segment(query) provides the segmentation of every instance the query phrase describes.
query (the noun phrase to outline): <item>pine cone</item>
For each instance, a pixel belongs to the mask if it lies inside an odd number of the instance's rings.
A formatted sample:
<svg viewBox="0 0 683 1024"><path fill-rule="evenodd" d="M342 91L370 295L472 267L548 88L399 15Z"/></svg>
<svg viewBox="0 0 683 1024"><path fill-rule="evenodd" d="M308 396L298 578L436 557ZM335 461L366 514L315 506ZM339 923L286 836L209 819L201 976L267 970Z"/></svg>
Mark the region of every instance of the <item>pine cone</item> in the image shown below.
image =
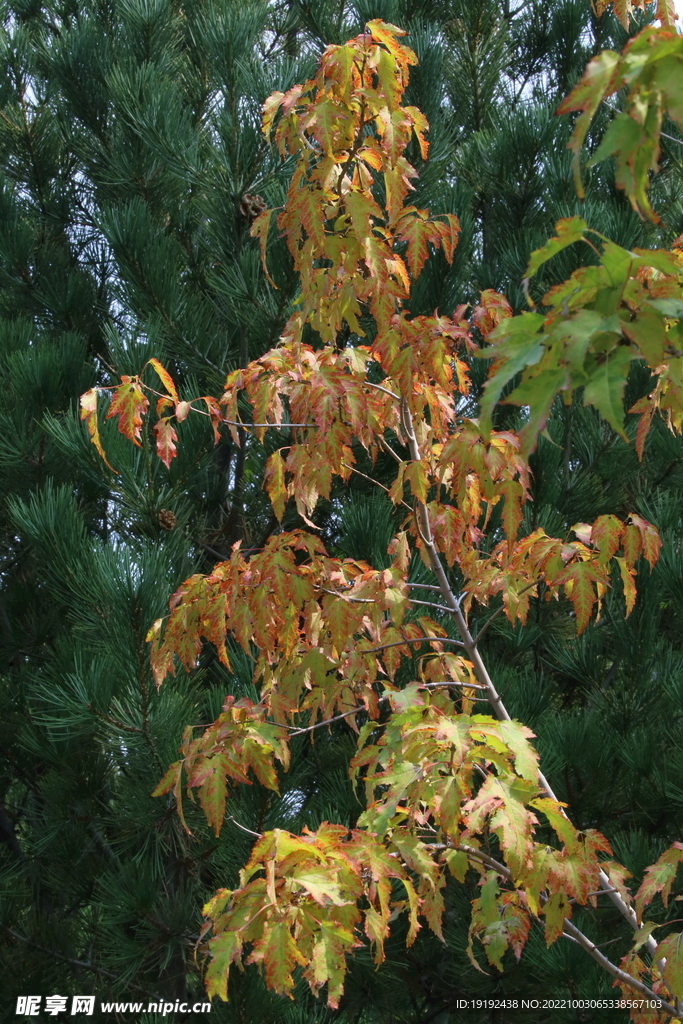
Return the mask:
<svg viewBox="0 0 683 1024"><path fill-rule="evenodd" d="M159 512L159 524L162 529L171 530L175 527L177 522L176 515L171 511L167 509L161 509Z"/></svg>
<svg viewBox="0 0 683 1024"><path fill-rule="evenodd" d="M257 218L260 213L264 212L267 208L266 202L261 196L245 193L242 197L240 202L239 209L241 214L247 221L250 225Z"/></svg>

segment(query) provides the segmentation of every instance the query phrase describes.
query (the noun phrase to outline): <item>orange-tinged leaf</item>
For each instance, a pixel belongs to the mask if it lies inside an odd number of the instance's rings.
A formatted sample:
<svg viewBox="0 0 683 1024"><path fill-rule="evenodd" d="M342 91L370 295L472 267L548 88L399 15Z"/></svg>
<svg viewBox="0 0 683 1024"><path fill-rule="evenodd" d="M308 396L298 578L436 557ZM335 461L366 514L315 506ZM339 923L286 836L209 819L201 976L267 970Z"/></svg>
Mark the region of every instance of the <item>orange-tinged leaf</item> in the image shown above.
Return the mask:
<svg viewBox="0 0 683 1024"><path fill-rule="evenodd" d="M296 966L306 966L307 962L306 958L299 949L291 933L288 920L270 919L263 934L254 944L252 951L247 959L247 963L260 963L264 966L267 985L278 994L292 998L292 990L294 986L293 972Z"/></svg>
<svg viewBox="0 0 683 1024"><path fill-rule="evenodd" d="M154 427L154 433L156 437L156 446L157 454L163 463L169 468L172 460L177 454L176 448L177 434L171 421L167 416L157 421Z"/></svg>
<svg viewBox="0 0 683 1024"><path fill-rule="evenodd" d="M624 592L624 596L626 607L626 617L629 616L635 604L636 598L635 571L628 566L624 558L617 557L616 561L619 567Z"/></svg>
<svg viewBox="0 0 683 1024"><path fill-rule="evenodd" d="M269 497L275 514L279 522L281 522L285 511L287 496L287 490L285 484L285 463L279 450L270 455L266 463L264 474L264 485Z"/></svg>
<svg viewBox="0 0 683 1024"><path fill-rule="evenodd" d="M114 389L106 418L118 417L118 430L139 447L142 423L142 418L148 408L149 402L140 385L137 378L123 376L121 384Z"/></svg>
<svg viewBox="0 0 683 1024"><path fill-rule="evenodd" d="M632 513L630 516L631 522L640 532L642 543L642 551L643 555L648 562L651 568L656 564L662 544L659 534L655 526L648 522L638 515Z"/></svg>
<svg viewBox="0 0 683 1024"><path fill-rule="evenodd" d="M396 59L400 67L405 68L409 65L416 65L418 61L414 52L409 48L398 43L396 37L407 35L404 30L390 23L386 23L379 19L373 19L367 22L367 28L370 32L373 39L381 42Z"/></svg>
<svg viewBox="0 0 683 1024"><path fill-rule="evenodd" d="M328 987L327 1006L333 1009L337 1009L343 992L343 983L346 972L345 955L349 949L357 944L350 929L333 921L328 921L323 918L319 922L319 938L312 950L310 966L306 973L312 983L313 990L317 992L326 983Z"/></svg>
<svg viewBox="0 0 683 1024"><path fill-rule="evenodd" d="M622 543L623 547L625 563L628 568L633 568L642 550L642 538L640 530L634 525L628 525L625 530Z"/></svg>
<svg viewBox="0 0 683 1024"><path fill-rule="evenodd" d="M505 500L502 518L503 527L508 541L513 542L516 538L522 518L522 502L524 498L524 489L518 480L505 480L497 486L497 492L502 494Z"/></svg>
<svg viewBox="0 0 683 1024"><path fill-rule="evenodd" d="M405 470L405 479L410 485L413 496L421 502L426 502L430 482L428 476L427 469L423 461L408 463Z"/></svg>
<svg viewBox="0 0 683 1024"><path fill-rule="evenodd" d="M261 258L261 263L265 276L272 287L277 288L277 286L271 277L267 267L266 256L268 237L272 215L275 211L272 209L268 209L259 214L251 226L249 234L253 237L258 238L259 242Z"/></svg>
<svg viewBox="0 0 683 1024"><path fill-rule="evenodd" d="M609 514L598 516L593 525L591 533L591 542L599 549L599 564L603 565L610 561L619 549L621 544L621 539L624 529L624 525L616 516Z"/></svg>
<svg viewBox="0 0 683 1024"><path fill-rule="evenodd" d="M555 585L564 584L566 593L573 605L577 628L577 634L581 634L589 623L592 611L597 598L594 583L604 581L589 561L575 562L555 579Z"/></svg>
<svg viewBox="0 0 683 1024"><path fill-rule="evenodd" d="M179 400L175 385L169 373L156 358L151 358L146 365L151 365L157 374L165 388L168 394L173 400L173 402L177 404Z"/></svg>
<svg viewBox="0 0 683 1024"><path fill-rule="evenodd" d="M151 793L152 797L157 797L166 794L176 787L181 777L182 769L182 761L176 761L169 767L163 777Z"/></svg>
<svg viewBox="0 0 683 1024"><path fill-rule="evenodd" d="M100 456L105 463L113 472L117 472L110 464L106 457L100 438L97 417L97 388L92 388L80 396L80 418L85 421L91 441Z"/></svg>
<svg viewBox="0 0 683 1024"><path fill-rule="evenodd" d="M407 214L402 217L398 225L397 238L407 243L406 259L412 276L415 280L419 275L428 257L428 242L434 242L434 225L425 219L425 211L416 211L412 214Z"/></svg>
<svg viewBox="0 0 683 1024"><path fill-rule="evenodd" d="M219 837L225 816L225 811L227 792L227 784L223 768L223 762L225 755L217 754L211 760L209 772L204 782L198 789L199 800L209 825L213 828L215 836Z"/></svg>

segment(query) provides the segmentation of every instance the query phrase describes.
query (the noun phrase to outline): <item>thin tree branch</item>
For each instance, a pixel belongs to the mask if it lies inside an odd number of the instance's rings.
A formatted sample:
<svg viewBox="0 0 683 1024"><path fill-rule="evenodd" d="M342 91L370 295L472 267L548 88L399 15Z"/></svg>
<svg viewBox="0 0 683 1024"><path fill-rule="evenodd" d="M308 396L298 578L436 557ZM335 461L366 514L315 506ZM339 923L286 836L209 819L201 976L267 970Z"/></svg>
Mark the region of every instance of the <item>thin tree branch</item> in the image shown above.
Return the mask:
<svg viewBox="0 0 683 1024"><path fill-rule="evenodd" d="M667 1012L677 1019L683 1019L683 1012L669 1003L650 989L642 982L623 971L610 961L588 937L565 917L563 927L567 937L578 943L598 964L619 981L638 991L649 1000L654 999ZM461 844L458 848L474 859L491 868L512 883L512 874L506 866L481 850L471 847L466 844ZM452 848L449 844L424 844L434 849L441 848L445 849ZM545 902L542 895L541 900Z"/></svg>
<svg viewBox="0 0 683 1024"><path fill-rule="evenodd" d="M386 441L382 435L378 435L378 439L381 446L400 466L404 462L400 457Z"/></svg>
<svg viewBox="0 0 683 1024"><path fill-rule="evenodd" d="M234 824L242 831L259 839L263 837L263 833L256 832L243 825L239 822L231 815L226 818Z"/></svg>
<svg viewBox="0 0 683 1024"><path fill-rule="evenodd" d="M460 601L452 591L433 539L428 509L424 503L416 501L416 517L419 530L424 542L432 569L438 581L441 593L450 610L462 640L462 644L473 666L477 679L486 688L489 701L496 717L502 721L510 721L511 717L498 693L479 652L476 640L472 637L460 606ZM607 873L601 869L599 873L600 884L620 912L636 931L640 926L635 911L626 902L614 887ZM416 462L422 461L419 445L414 431L412 417L406 400L402 397L401 410L401 419L411 459ZM558 803L557 797L545 776L539 771L539 783L549 797ZM649 935L646 945L651 955L656 955L657 944L653 937Z"/></svg>
<svg viewBox="0 0 683 1024"><path fill-rule="evenodd" d="M494 620L503 613L505 609L504 605L501 605L489 618L474 639L476 644L478 644L481 638ZM520 595L526 591L538 585L538 581L535 581L524 587L519 593Z"/></svg>
<svg viewBox="0 0 683 1024"><path fill-rule="evenodd" d="M445 606L431 602L425 601L409 598L411 604L427 606L428 607L443 611L447 613L451 613L451 609Z"/></svg>
<svg viewBox="0 0 683 1024"><path fill-rule="evenodd" d="M366 381L364 381L363 386L370 387L380 391L386 394L393 399L400 402L400 396L391 391L383 386Z"/></svg>
<svg viewBox="0 0 683 1024"><path fill-rule="evenodd" d="M287 727L292 729L290 736L296 736L306 734L324 726L344 719L367 709L364 705L359 705L350 710L317 723L309 727L301 728ZM386 697L380 697L380 701L387 699Z"/></svg>
<svg viewBox="0 0 683 1024"><path fill-rule="evenodd" d="M431 642L450 643L462 647L466 646L460 641L446 637L435 637L421 636L423 637L408 638L367 649L359 649L359 653L363 654L368 653L373 653L388 648L401 645L405 643L424 642Z"/></svg>
<svg viewBox="0 0 683 1024"><path fill-rule="evenodd" d="M344 463L341 463L342 467L351 471L362 477L373 484L379 487L388 494L390 490L378 481L355 468ZM413 511L412 507L402 500L400 503L411 512Z"/></svg>

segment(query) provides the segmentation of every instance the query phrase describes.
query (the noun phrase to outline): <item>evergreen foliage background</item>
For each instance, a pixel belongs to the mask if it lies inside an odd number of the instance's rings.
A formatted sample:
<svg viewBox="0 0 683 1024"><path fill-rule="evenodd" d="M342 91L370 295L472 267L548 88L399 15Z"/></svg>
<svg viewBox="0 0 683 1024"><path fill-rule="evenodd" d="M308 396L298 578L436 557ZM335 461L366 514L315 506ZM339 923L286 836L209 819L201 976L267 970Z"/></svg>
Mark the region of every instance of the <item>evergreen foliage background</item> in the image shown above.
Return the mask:
<svg viewBox="0 0 683 1024"><path fill-rule="evenodd" d="M263 465L276 440L214 443L208 422L192 416L182 424L179 455L168 472L145 442L136 450L106 422L102 438L117 475L103 466L77 419L77 396L93 384L110 385L155 355L171 370L183 396L220 393L224 374L275 344L297 291L285 247L273 236L269 264L279 290L266 284L249 228L254 196L275 207L283 202L289 172L260 136L260 104L269 93L306 78L323 47L357 33L371 16L404 26L420 59L407 96L430 120L430 160L421 169L414 204L459 215L463 231L453 266L433 257L414 288L411 312L449 312L487 287L503 291L517 309L524 305L521 281L529 252L551 235L556 219L577 213L621 245L667 246L683 228L683 145L671 124L652 198L665 226L643 225L616 191L609 164L588 171L586 203L576 199L566 147L571 123L553 113L596 51L624 46L627 34L609 15L597 22L586 0L188 0L20 0L0 5L0 873L1 1014L13 1019L17 994L96 994L99 998L201 1000L203 984L194 955L202 903L217 887L233 885L254 839L244 829L315 827L322 819L353 823L361 809L345 773L354 738L344 727L301 739L279 801L256 785L235 790L219 841L191 803L186 811L193 836L184 834L170 801L149 795L176 752L184 726L215 719L227 693L252 696L250 663L235 651L232 677L205 650L199 669L154 689L144 637L177 585L192 571L206 571L237 541L258 548L277 526L259 482ZM543 766L578 825L603 830L635 877L679 834L683 802L682 530L683 446L660 422L652 429L643 462L588 408L557 407L534 459L533 498L524 524L561 535L576 521L637 510L658 525L666 544L654 573L640 567L636 610L625 620L618 582L599 621L576 640L565 604L536 601L527 626L513 628L499 615L487 633L486 658L513 714L537 731ZM355 958L342 1008L331 1014L302 987L294 1005L271 996L253 968L231 978L231 1002L213 1006L212 1021L263 1024L501 1021L498 1012L455 1013L457 996L611 996L610 980L576 947L533 936L521 962L502 975L476 973L465 955L470 890L449 886L445 947L426 933L406 952L399 924L385 964L377 974L365 949ZM316 513L323 538L334 552L383 564L396 519L392 507L358 476ZM554 260L534 284L534 298L592 256L573 247ZM596 940L614 940L616 913L602 906L584 923ZM606 1010L534 1015L534 1022L609 1020ZM647 375L635 372L628 386L632 402L647 390ZM593 132L594 146L613 114L604 108ZM519 409L502 407L498 425L517 423ZM481 383L484 364L473 359L472 376ZM380 460L372 471L380 481L390 476ZM298 525L292 508L283 526Z"/></svg>

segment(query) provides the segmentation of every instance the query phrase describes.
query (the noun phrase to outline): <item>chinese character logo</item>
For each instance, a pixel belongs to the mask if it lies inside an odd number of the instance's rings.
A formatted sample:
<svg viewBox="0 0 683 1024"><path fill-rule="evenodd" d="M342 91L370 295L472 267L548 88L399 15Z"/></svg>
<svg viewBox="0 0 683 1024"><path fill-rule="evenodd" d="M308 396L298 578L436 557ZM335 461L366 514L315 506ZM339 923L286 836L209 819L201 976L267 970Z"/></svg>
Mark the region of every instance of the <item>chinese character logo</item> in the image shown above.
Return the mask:
<svg viewBox="0 0 683 1024"><path fill-rule="evenodd" d="M67 997L63 997L55 994L54 996L46 997L45 1002L45 1012L50 1015L56 1016L57 1014L66 1010L67 1004Z"/></svg>
<svg viewBox="0 0 683 1024"><path fill-rule="evenodd" d="M41 996L20 996L17 998L16 1015L31 1016L38 1016L40 1010L41 1000Z"/></svg>
<svg viewBox="0 0 683 1024"><path fill-rule="evenodd" d="M71 1016L80 1013L84 1013L88 1015L92 1015L94 1010L95 996L74 996L72 1002Z"/></svg>

